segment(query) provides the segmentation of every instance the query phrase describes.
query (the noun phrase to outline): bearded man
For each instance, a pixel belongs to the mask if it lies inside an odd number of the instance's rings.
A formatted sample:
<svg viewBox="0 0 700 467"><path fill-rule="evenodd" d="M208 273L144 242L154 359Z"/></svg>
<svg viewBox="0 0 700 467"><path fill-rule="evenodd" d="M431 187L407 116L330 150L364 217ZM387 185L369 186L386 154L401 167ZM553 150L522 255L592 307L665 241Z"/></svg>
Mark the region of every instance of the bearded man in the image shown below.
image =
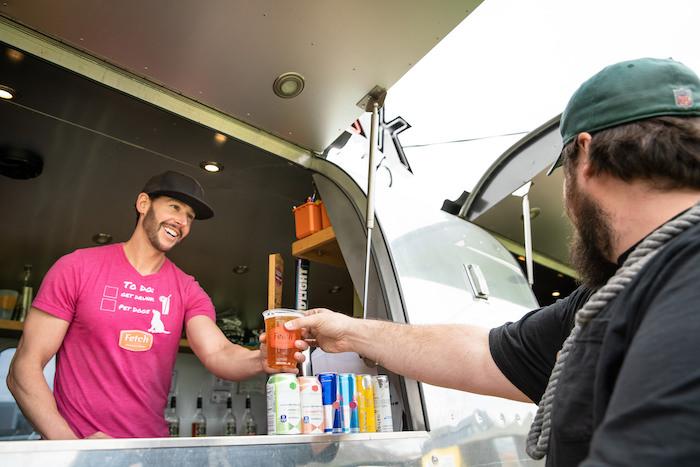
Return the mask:
<svg viewBox="0 0 700 467"><path fill-rule="evenodd" d="M575 229L571 260L581 276L581 286L566 298L527 314L518 321L489 330L467 325L437 325L415 326L355 319L325 310L311 310L305 317L286 323L289 329L301 328L306 337L328 352L357 352L394 372L435 385L541 404L527 441L527 453L538 459L547 456L547 466L604 465L684 466L697 465L700 458L700 366L695 359L700 353L700 262L700 80L690 69L673 60L639 59L610 65L582 84L570 100L559 123L564 147L552 170L563 165L565 207Z"/></svg>
<svg viewBox="0 0 700 467"><path fill-rule="evenodd" d="M203 188L196 180L179 172L168 171L151 178L136 199L137 223L131 238L124 243L77 250L60 258L45 276L24 325L24 330L7 378L8 386L25 416L45 439L160 437L169 436L163 415L183 326L193 352L210 372L226 380L241 380L262 372L278 372L267 365L265 348L252 350L230 343L215 324L215 309L210 299L192 276L187 275L167 258L166 254L187 237L194 222L213 217L213 211L205 201ZM44 379L43 368L54 354L58 355L53 394ZM296 368L286 368L287 372L297 372Z"/></svg>

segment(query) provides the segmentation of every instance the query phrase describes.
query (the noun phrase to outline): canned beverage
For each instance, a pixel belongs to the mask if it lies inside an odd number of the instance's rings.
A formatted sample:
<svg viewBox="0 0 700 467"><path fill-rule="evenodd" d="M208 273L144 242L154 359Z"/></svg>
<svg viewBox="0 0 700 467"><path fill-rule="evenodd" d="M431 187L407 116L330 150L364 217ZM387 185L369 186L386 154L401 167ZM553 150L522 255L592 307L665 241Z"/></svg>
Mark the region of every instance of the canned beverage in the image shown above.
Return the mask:
<svg viewBox="0 0 700 467"><path fill-rule="evenodd" d="M351 373L342 373L338 375L340 391L340 405L342 413L342 433L359 433L359 425L356 394L355 379L355 375Z"/></svg>
<svg viewBox="0 0 700 467"><path fill-rule="evenodd" d="M293 434L300 434L300 393L296 375L285 373L278 373L270 376L267 383L267 410L268 434L272 435Z"/></svg>
<svg viewBox="0 0 700 467"><path fill-rule="evenodd" d="M393 423L391 407L391 401L389 387L389 380L387 375L371 376L374 396L376 427L376 432L393 432Z"/></svg>
<svg viewBox="0 0 700 467"><path fill-rule="evenodd" d="M359 425L360 432L376 432L376 425L374 401L374 393L372 385L372 380L370 375L356 375L357 401Z"/></svg>
<svg viewBox="0 0 700 467"><path fill-rule="evenodd" d="M338 377L337 373L322 373L318 375L322 391L322 400L324 415L324 433L342 433L342 412L340 409L340 403Z"/></svg>
<svg viewBox="0 0 700 467"><path fill-rule="evenodd" d="M300 394L301 410L301 432L305 434L318 434L324 432L324 418L321 386L319 380L314 376L298 377Z"/></svg>

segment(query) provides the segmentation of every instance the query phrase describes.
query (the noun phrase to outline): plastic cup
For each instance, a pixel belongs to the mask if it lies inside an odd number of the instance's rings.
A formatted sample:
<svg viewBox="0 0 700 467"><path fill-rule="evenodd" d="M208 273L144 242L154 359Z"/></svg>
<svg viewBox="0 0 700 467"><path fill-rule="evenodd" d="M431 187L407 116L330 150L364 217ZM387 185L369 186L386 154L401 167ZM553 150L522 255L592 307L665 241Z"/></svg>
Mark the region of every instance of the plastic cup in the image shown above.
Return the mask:
<svg viewBox="0 0 700 467"><path fill-rule="evenodd" d="M0 289L0 319L10 319L16 304L18 296L18 292L14 290Z"/></svg>
<svg viewBox="0 0 700 467"><path fill-rule="evenodd" d="M304 316L302 312L296 310L286 309L273 309L263 312L265 327L267 347L267 360L268 364L271 368L280 369L287 367L295 368L297 364L294 355L297 351L295 345L295 341L301 339L301 330L291 331L287 330L284 326L285 322Z"/></svg>

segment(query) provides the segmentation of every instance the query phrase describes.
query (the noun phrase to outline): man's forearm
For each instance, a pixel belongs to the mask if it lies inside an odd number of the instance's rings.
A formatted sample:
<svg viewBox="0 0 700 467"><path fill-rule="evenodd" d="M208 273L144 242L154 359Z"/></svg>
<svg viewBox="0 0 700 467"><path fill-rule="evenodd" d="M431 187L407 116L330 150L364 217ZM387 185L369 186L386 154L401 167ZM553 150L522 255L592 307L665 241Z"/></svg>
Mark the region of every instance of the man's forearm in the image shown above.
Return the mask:
<svg viewBox="0 0 700 467"><path fill-rule="evenodd" d="M263 372L263 369L260 356L260 350L250 350L238 345L230 344L220 351L215 353L210 356L203 362L208 371L220 378L232 381L239 381L244 380Z"/></svg>
<svg viewBox="0 0 700 467"><path fill-rule="evenodd" d="M45 380L42 369L30 368L25 368L19 361L17 365L13 365L12 369L7 378L7 384L22 412L36 430L46 439L75 439L78 438L58 411L54 397Z"/></svg>
<svg viewBox="0 0 700 467"><path fill-rule="evenodd" d="M404 325L390 322L370 320L362 320L349 332L348 340L352 350L393 372L434 385L519 400L527 401L526 397L507 380L496 366L491 356L488 341L488 329L470 325Z"/></svg>

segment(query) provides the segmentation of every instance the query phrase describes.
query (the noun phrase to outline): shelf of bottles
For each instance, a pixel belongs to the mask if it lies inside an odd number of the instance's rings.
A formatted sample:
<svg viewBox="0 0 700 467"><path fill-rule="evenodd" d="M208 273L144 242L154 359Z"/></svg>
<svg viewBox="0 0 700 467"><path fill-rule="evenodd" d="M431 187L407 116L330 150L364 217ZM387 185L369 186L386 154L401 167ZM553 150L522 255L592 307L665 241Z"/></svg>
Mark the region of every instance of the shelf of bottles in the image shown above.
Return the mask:
<svg viewBox="0 0 700 467"><path fill-rule="evenodd" d="M250 396L246 394L245 408L239 429L236 417L233 412L232 396L230 392L227 397L227 408L222 419L223 431L224 436L244 435L249 436L258 434L257 426L251 410L251 405ZM211 435L207 429L207 419L203 412L202 403L203 401L201 393L197 395L196 406L196 410L191 420L190 426L192 430L185 434L194 437L202 437ZM165 418L168 428L170 437L180 437L182 424L177 409L177 399L175 395L171 395L169 405L166 411Z"/></svg>

